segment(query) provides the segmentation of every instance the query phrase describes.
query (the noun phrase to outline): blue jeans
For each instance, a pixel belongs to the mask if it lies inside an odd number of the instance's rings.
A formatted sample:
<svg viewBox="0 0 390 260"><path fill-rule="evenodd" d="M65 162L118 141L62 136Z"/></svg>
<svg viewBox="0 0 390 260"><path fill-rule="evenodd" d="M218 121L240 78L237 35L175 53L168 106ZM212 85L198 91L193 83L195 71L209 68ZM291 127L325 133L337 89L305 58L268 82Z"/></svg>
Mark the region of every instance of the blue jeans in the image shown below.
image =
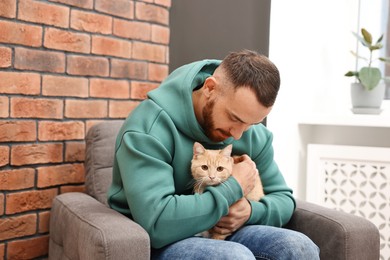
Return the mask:
<svg viewBox="0 0 390 260"><path fill-rule="evenodd" d="M201 259L210 260L222 259L226 260L230 259L235 260L257 259L278 260L291 260L295 259L300 260L314 260L319 259L319 249L308 237L301 233L286 229L267 226L255 225L250 225L242 228L229 237L225 240L217 240L198 237L191 237L177 242L160 249L152 249L152 259L167 260Z"/></svg>

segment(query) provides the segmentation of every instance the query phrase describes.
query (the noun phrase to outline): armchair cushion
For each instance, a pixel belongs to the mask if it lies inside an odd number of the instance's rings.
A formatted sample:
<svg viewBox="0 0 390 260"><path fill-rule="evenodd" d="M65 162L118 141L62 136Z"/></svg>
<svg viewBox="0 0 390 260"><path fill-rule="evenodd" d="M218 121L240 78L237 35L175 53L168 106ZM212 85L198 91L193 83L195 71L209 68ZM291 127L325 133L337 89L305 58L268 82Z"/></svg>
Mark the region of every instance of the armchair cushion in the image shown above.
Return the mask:
<svg viewBox="0 0 390 260"><path fill-rule="evenodd" d="M150 246L149 237L145 230L130 219L115 211L107 207L90 196L80 193L68 193L57 196L54 200L51 211L50 230L49 259L81 259L85 260L116 259L150 259Z"/></svg>
<svg viewBox="0 0 390 260"><path fill-rule="evenodd" d="M87 193L95 198L102 203L108 206L106 193L112 180L112 170L116 137L123 122L122 120L116 120L93 126L88 133L86 137L86 156L85 160L86 180L85 182Z"/></svg>
<svg viewBox="0 0 390 260"><path fill-rule="evenodd" d="M292 218L286 227L303 233L310 237L320 248L320 258L332 260L358 260L356 259L366 260L370 259L375 260L379 259L380 247L380 237L379 232L376 226L366 219L343 212L327 208L308 202L297 200L297 208Z"/></svg>

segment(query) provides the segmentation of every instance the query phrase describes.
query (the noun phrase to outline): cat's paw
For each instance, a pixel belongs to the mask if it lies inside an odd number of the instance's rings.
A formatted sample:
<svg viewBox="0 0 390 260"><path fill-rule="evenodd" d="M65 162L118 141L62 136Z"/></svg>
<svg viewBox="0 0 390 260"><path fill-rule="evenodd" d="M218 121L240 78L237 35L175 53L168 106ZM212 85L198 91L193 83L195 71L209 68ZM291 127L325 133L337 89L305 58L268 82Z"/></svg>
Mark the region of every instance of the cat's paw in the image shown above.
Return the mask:
<svg viewBox="0 0 390 260"><path fill-rule="evenodd" d="M228 235L216 234L215 234L211 235L212 240L213 239L220 240L225 240Z"/></svg>
<svg viewBox="0 0 390 260"><path fill-rule="evenodd" d="M201 236L204 238L211 238L211 235L209 231L203 231L202 233L201 231Z"/></svg>
<svg viewBox="0 0 390 260"><path fill-rule="evenodd" d="M230 234L231 236L231 233L227 234L222 234L214 232L215 231L211 229L207 232L209 233L209 238L220 240L225 240L227 236L228 237Z"/></svg>

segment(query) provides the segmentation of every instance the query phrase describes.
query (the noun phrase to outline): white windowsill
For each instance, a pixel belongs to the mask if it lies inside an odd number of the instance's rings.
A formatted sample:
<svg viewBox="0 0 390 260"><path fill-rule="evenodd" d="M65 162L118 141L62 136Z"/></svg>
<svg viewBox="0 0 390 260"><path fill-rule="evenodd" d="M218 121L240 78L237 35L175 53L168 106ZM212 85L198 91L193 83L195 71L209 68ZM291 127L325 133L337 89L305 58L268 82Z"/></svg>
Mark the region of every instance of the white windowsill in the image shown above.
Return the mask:
<svg viewBox="0 0 390 260"><path fill-rule="evenodd" d="M301 117L298 124L303 125L324 125L347 126L372 127L381 127L390 128L390 100L384 100L382 104L382 112L377 115L370 115L354 114L349 110L325 113L326 112L313 113L309 113Z"/></svg>

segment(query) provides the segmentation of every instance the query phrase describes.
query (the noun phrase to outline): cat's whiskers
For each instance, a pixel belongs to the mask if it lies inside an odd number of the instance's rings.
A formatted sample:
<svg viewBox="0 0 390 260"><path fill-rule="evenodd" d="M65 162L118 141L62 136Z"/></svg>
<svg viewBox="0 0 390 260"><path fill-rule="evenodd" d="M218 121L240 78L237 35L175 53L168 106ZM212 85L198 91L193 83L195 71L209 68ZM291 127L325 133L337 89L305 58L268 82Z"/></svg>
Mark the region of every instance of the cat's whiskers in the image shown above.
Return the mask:
<svg viewBox="0 0 390 260"><path fill-rule="evenodd" d="M204 180L202 179L196 179L194 185L194 192L197 193L201 193L199 194L203 193L204 184L203 186Z"/></svg>
<svg viewBox="0 0 390 260"><path fill-rule="evenodd" d="M196 180L192 179L187 183L186 188L193 188L196 182Z"/></svg>

